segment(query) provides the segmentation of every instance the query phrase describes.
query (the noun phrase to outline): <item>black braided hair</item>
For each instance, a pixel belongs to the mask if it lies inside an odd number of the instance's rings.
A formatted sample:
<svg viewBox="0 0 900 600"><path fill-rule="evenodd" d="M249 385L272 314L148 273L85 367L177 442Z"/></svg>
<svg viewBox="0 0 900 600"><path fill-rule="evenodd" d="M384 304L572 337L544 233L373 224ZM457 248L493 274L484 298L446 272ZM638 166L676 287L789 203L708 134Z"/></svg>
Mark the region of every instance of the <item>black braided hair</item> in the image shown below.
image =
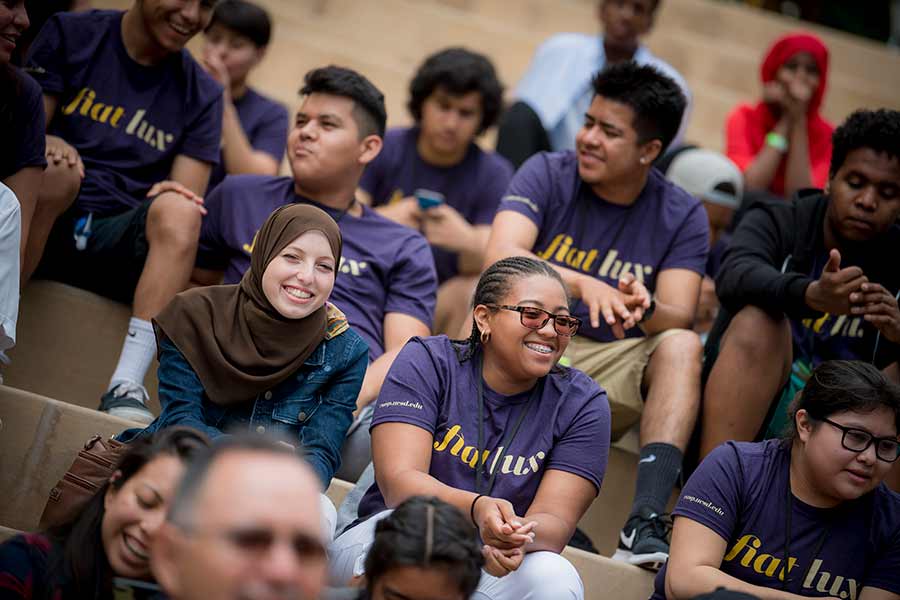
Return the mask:
<svg viewBox="0 0 900 600"><path fill-rule="evenodd" d="M538 275L552 278L559 282L568 298L568 292L560 275L549 263L536 258L524 256L512 256L498 261L489 266L482 274L477 284L473 299L472 308L482 304L498 304L509 292L514 282L519 279ZM481 333L473 316L472 323L472 328L469 338L462 340L454 340L454 346L457 350L458 359L462 362L471 358L475 355L481 346Z"/></svg>
<svg viewBox="0 0 900 600"><path fill-rule="evenodd" d="M368 590L372 592L377 581L392 569L401 567L438 568L446 570L452 580L457 584L461 597L468 598L475 590L479 582L484 561L477 533L467 516L451 505L435 497L414 496L399 505L395 511L376 525L374 540L365 560L365 569Z"/></svg>

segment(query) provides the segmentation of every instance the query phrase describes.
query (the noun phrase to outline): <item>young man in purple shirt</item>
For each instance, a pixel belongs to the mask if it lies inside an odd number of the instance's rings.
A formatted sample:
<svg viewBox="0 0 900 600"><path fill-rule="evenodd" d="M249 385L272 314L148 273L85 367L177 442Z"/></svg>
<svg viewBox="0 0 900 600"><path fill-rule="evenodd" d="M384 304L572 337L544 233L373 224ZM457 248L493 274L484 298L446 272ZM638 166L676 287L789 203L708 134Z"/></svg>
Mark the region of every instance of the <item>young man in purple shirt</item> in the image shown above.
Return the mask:
<svg viewBox="0 0 900 600"><path fill-rule="evenodd" d="M577 152L541 153L528 160L515 176L495 218L487 252L487 262L514 255L536 255L556 266L576 300L571 312L584 321L580 337L573 340L565 356L573 366L586 372L607 390L612 411L612 431L615 439L640 421L641 453L632 512L620 536L618 558L649 567L663 563L668 556L667 527L661 517L681 468L682 456L695 423L700 397L701 344L697 335L691 332L709 245L708 222L700 201L669 182L650 165L663 152L677 132L686 101L676 82L652 67L625 63L608 67L593 79L595 94L578 135Z"/></svg>
<svg viewBox="0 0 900 600"><path fill-rule="evenodd" d="M431 245L440 285L435 316L435 331L455 336L467 319L469 302L482 266L490 225L501 197L513 175L511 164L499 155L481 150L474 140L494 124L501 110L503 89L492 64L485 56L462 48L449 48L429 56L417 71L410 84L408 107L416 123L414 127L392 129L385 137L383 151L366 169L360 182L361 194L381 214L397 222L422 231ZM437 198L434 206L429 207L427 197L420 201L417 195Z"/></svg>
<svg viewBox="0 0 900 600"><path fill-rule="evenodd" d="M288 110L279 103L259 93L249 85L247 80L250 73L265 57L271 34L271 19L262 7L244 0L222 0L216 7L209 25L206 29L202 65L224 87L224 104L221 161L214 167L209 186L210 191L228 174L251 174L276 175L285 152L289 122Z"/></svg>
<svg viewBox="0 0 900 600"><path fill-rule="evenodd" d="M218 160L222 123L222 89L189 55L184 45L208 24L216 0L136 0L129 10L54 14L31 47L26 67L43 89L47 120L47 152L50 164L45 175L26 250L24 279L41 263L37 275L69 283L133 305L133 315L118 364L101 403L101 410L146 423L153 419L145 405L147 394L141 383L157 349L150 320L180 291L186 288L195 257L201 221L205 212L200 197L205 191L212 167ZM158 182L173 180L193 193L189 197L171 192L159 193Z"/></svg>
<svg viewBox="0 0 900 600"><path fill-rule="evenodd" d="M386 117L382 94L361 74L339 67L327 67L308 72L301 93L303 99L287 142L292 177L242 175L227 177L206 200L208 215L203 223L194 280L206 284L238 282L248 266L257 231L273 209L291 202L309 202L324 209L337 221L343 236L342 258L331 299L346 315L351 325L369 344L370 363L357 403L361 410L376 398L390 364L410 337L429 335L432 323L437 283L431 252L424 237L418 232L387 219L356 200L355 194L362 171L381 150ZM352 469L342 471L339 476L352 479L368 462L367 428L357 426L350 429L366 437L357 450L347 451L344 456L365 454Z"/></svg>

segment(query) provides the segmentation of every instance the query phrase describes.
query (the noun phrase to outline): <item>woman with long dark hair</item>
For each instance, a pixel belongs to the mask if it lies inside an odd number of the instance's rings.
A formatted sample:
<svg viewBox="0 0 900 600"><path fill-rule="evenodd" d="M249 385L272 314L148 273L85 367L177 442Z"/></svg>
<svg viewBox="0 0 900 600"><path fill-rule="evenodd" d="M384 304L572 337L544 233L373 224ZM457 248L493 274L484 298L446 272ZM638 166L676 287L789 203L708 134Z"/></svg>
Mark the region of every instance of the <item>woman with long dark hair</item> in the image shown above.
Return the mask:
<svg viewBox="0 0 900 600"><path fill-rule="evenodd" d="M900 497L882 482L900 455L900 388L870 364L859 361L827 361L817 367L791 407L791 428L787 439L756 443L728 442L711 451L688 481L676 506L670 556L667 566L658 574L653 600L683 600L724 587L763 598L789 600L820 596L852 600L895 600L900 597Z"/></svg>
<svg viewBox="0 0 900 600"><path fill-rule="evenodd" d="M574 567L559 555L571 537L577 523L599 491L605 471L610 437L610 414L605 392L581 371L556 365L581 322L569 313L569 300L559 275L548 263L528 257L510 257L494 263L482 274L475 292L471 337L455 342L444 336L411 339L392 365L377 402L372 428L372 444L376 481L359 504L359 519L332 544L331 582L341 585L358 573L357 563L372 542L378 522L409 497L419 495L435 496L468 515L482 537L486 571L472 597L480 600L528 596L535 600L583 597L583 585Z"/></svg>
<svg viewBox="0 0 900 600"><path fill-rule="evenodd" d="M151 579L149 553L152 537L164 519L169 501L185 469L185 465L197 451L208 446L208 440L203 434L187 428L171 428L133 442L120 460L113 474L74 520L43 533L19 535L0 545L0 597L42 600L83 600L112 598L112 581L114 577L142 580Z"/></svg>

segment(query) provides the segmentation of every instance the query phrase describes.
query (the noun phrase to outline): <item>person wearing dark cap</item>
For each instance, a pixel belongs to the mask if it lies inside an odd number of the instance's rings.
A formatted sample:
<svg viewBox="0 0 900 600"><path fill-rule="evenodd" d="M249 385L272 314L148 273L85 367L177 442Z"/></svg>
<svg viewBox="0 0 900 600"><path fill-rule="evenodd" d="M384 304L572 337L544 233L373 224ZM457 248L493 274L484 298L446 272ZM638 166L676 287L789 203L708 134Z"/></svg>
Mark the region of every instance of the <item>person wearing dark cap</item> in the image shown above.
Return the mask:
<svg viewBox="0 0 900 600"><path fill-rule="evenodd" d="M228 174L249 174L276 175L285 152L289 125L288 111L283 105L263 95L248 84L248 77L264 58L271 38L272 24L268 13L261 7L245 0L223 0L217 4L210 23L205 30L205 40L201 64L224 88L224 101L221 160L213 170L210 181L210 191Z"/></svg>

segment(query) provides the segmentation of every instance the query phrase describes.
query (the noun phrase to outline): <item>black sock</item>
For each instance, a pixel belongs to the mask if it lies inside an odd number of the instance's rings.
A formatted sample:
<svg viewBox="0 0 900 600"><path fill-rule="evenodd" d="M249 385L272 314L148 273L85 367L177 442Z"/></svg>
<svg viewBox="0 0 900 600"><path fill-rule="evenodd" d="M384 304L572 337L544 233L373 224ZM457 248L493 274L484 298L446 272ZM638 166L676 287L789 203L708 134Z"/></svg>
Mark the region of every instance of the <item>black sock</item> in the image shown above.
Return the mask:
<svg viewBox="0 0 900 600"><path fill-rule="evenodd" d="M635 495L630 517L638 514L642 507L647 507L657 514L664 513L670 496L680 473L683 459L682 452L674 446L664 443L651 443L643 447L640 452Z"/></svg>

